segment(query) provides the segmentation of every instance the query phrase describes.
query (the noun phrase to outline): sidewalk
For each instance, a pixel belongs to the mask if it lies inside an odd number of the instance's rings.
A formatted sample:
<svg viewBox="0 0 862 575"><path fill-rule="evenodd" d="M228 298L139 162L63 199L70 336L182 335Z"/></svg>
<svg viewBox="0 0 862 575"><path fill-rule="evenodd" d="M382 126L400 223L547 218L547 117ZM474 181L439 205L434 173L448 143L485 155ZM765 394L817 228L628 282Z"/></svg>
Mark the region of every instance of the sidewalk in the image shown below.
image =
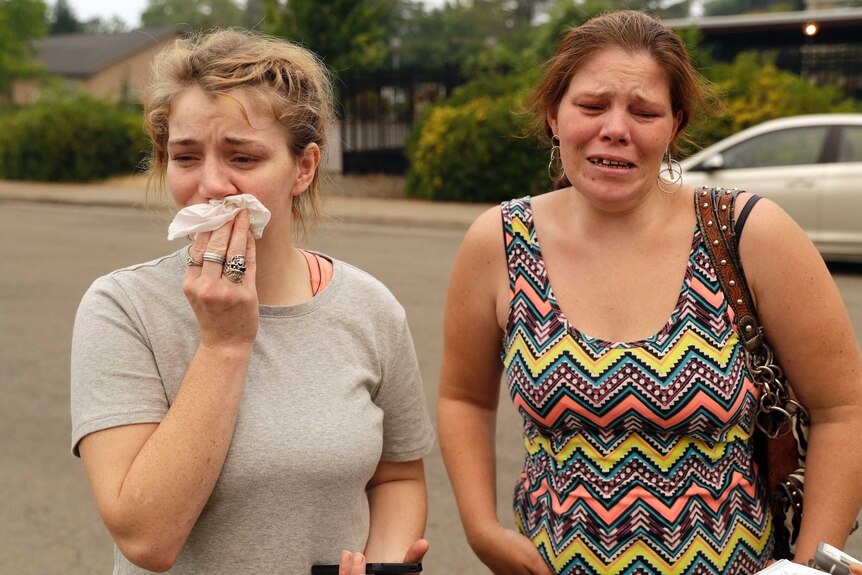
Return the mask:
<svg viewBox="0 0 862 575"><path fill-rule="evenodd" d="M328 174L323 182L325 215L329 218L347 222L405 226L437 227L466 229L491 204L470 204L434 202L403 198L403 178L388 176L349 176ZM163 205L154 193L147 198L145 180L141 177L128 177L91 184L62 184L0 180L0 202L11 200L20 201L130 207Z"/></svg>

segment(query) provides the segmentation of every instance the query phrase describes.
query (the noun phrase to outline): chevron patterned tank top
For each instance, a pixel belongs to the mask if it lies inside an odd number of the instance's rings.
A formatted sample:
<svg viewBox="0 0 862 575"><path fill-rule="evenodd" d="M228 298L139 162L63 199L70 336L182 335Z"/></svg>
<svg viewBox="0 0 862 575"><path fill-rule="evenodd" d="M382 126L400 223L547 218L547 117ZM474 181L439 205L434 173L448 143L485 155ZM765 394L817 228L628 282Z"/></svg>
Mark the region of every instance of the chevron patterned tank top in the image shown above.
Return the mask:
<svg viewBox="0 0 862 575"><path fill-rule="evenodd" d="M526 464L515 488L514 506L517 528L530 539L557 574L751 574L764 567L772 547L771 521L763 485L752 462L752 429L758 394L744 365L743 353L715 271L703 245L699 228L695 229L685 277L675 309L664 327L651 338L635 342L606 342L580 333L562 314L550 284L533 224L530 197L503 203L502 209L511 296L502 354L510 396L523 419Z"/></svg>

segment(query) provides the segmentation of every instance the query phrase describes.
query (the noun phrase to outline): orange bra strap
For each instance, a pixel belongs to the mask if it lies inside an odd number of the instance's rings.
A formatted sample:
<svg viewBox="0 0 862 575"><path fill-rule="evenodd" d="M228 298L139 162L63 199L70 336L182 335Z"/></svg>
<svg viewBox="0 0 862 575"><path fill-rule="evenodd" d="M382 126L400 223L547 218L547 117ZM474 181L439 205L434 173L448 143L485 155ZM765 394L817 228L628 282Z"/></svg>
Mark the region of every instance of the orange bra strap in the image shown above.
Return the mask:
<svg viewBox="0 0 862 575"><path fill-rule="evenodd" d="M333 272L333 265L330 260L318 254L304 250L300 250L305 257L310 274L310 281L312 294L315 295L324 290L332 278Z"/></svg>

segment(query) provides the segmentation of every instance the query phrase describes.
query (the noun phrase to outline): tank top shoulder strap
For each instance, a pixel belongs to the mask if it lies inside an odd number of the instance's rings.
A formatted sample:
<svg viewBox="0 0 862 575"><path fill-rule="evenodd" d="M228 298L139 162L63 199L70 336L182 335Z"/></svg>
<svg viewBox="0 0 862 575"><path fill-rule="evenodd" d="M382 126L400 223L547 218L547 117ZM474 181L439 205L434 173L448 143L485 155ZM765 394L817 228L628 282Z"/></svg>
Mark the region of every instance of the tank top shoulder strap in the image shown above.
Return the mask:
<svg viewBox="0 0 862 575"><path fill-rule="evenodd" d="M514 291L516 278L522 274L524 267L533 268L536 258L534 246L534 230L531 198L527 196L522 198L509 200L501 204L501 208L510 290Z"/></svg>
<svg viewBox="0 0 862 575"><path fill-rule="evenodd" d="M325 289L332 279L334 267L332 261L325 257L317 253L304 250L300 250L305 258L309 270L312 295L316 295Z"/></svg>
<svg viewBox="0 0 862 575"><path fill-rule="evenodd" d="M507 252L511 249L512 243L510 240L520 236L521 240L531 244L533 233L533 216L532 211L531 198L528 196L518 199L514 199L506 201L501 204L501 208Z"/></svg>

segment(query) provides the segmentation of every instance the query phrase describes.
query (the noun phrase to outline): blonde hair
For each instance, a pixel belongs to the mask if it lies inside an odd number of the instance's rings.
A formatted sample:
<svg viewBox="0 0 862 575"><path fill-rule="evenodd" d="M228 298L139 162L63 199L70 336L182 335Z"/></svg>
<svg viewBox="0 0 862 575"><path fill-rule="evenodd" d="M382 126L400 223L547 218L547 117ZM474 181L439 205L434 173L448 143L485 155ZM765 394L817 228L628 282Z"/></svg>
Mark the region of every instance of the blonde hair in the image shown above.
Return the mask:
<svg viewBox="0 0 862 575"><path fill-rule="evenodd" d="M324 154L328 130L334 119L332 85L327 69L311 51L285 40L246 30L216 30L177 40L157 55L153 62L151 80L144 95L144 127L152 141L152 150L147 167L149 186L164 189L168 158L167 152L168 130L172 100L182 91L191 86L197 86L211 95L226 96L229 91L242 88L250 91L257 100L268 105L274 116L285 128L288 149L293 158L298 158L309 144L316 143ZM314 227L320 215L320 173L317 169L308 191L293 198L292 213L303 233Z"/></svg>

